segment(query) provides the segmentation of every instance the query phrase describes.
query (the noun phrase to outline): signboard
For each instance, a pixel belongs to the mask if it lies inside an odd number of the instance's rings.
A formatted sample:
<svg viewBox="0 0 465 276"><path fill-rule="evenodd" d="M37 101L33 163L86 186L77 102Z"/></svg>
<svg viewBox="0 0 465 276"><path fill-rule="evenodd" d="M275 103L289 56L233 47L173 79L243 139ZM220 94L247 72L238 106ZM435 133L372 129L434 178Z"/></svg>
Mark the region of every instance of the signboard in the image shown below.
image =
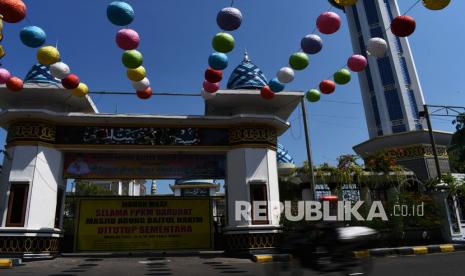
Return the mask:
<svg viewBox="0 0 465 276"><path fill-rule="evenodd" d="M211 154L207 155L197 154L122 154L88 154L68 153L65 156L64 169L64 178L95 179L175 179L188 178L192 179L213 178L225 178L225 155L219 154Z"/></svg>
<svg viewBox="0 0 465 276"><path fill-rule="evenodd" d="M130 198L114 197L110 198L85 198L79 200L79 210L76 240L76 251L122 251L155 250L200 249L212 249L211 205L209 199L191 198L187 199L154 197Z"/></svg>

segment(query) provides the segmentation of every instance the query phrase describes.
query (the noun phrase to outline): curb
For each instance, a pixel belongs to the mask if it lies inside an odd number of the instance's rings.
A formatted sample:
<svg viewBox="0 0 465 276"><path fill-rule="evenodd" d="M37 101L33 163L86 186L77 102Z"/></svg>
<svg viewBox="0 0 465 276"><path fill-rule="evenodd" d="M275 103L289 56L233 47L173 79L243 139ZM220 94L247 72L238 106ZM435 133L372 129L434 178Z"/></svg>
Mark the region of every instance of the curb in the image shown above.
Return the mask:
<svg viewBox="0 0 465 276"><path fill-rule="evenodd" d="M411 255L421 255L437 253L449 253L459 251L465 251L465 244L439 244L441 245L417 246L406 247L390 248L381 248L368 250L354 251L354 257L383 257L388 256Z"/></svg>
<svg viewBox="0 0 465 276"><path fill-rule="evenodd" d="M15 258L0 258L0 269L5 268L11 268L15 266L21 265L21 259Z"/></svg>
<svg viewBox="0 0 465 276"><path fill-rule="evenodd" d="M460 251L465 251L465 244L441 244L439 245L417 246L406 247L390 248L381 248L366 250L354 251L354 256L358 258L369 257L381 257L394 256L417 255L421 255L437 253L450 253ZM259 263L278 262L287 262L293 259L290 254L261 254L259 255L252 255L252 261Z"/></svg>
<svg viewBox="0 0 465 276"><path fill-rule="evenodd" d="M263 254L261 255L252 255L252 260L255 262L259 263L276 262L287 262L291 260L292 258L293 257L289 254Z"/></svg>

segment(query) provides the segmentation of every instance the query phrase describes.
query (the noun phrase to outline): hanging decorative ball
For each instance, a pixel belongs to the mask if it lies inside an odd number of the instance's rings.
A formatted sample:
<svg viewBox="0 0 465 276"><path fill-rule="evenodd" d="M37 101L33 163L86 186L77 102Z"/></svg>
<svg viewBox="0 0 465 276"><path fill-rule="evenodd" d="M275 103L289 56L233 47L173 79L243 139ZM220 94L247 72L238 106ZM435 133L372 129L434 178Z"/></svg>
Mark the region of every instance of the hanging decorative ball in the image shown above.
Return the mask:
<svg viewBox="0 0 465 276"><path fill-rule="evenodd" d="M116 25L120 26L124 26L128 25L133 21L135 14L133 9L128 3L121 1L116 1L111 3L110 3L108 7L107 8L107 16L110 22Z"/></svg>
<svg viewBox="0 0 465 276"><path fill-rule="evenodd" d="M123 63L125 67L133 69L137 68L142 65L143 61L143 57L141 53L139 51L135 50L126 50L123 54L122 59L122 63Z"/></svg>
<svg viewBox="0 0 465 276"><path fill-rule="evenodd" d="M358 0L334 0L335 3L341 6L348 6L356 4Z"/></svg>
<svg viewBox="0 0 465 276"><path fill-rule="evenodd" d="M223 53L219 53L215 52L216 53L213 53L209 56L208 63L211 68L217 70L224 70L228 65L228 59L227 55Z"/></svg>
<svg viewBox="0 0 465 276"><path fill-rule="evenodd" d="M352 55L348 60L347 64L350 70L357 72L363 71L366 67L368 63L366 58L362 55Z"/></svg>
<svg viewBox="0 0 465 276"><path fill-rule="evenodd" d="M367 53L372 56L377 57L382 57L385 55L388 48L387 42L384 39L377 37L373 38L371 38L368 42L366 48Z"/></svg>
<svg viewBox="0 0 465 276"><path fill-rule="evenodd" d="M23 1L17 0L0 0L0 13L3 17L3 21L10 23L15 23L19 22L25 18L27 9L26 6Z"/></svg>
<svg viewBox="0 0 465 276"><path fill-rule="evenodd" d="M431 10L439 10L443 9L449 5L451 1L452 0L423 0L423 5L427 8Z"/></svg>
<svg viewBox="0 0 465 276"><path fill-rule="evenodd" d="M271 90L269 86L265 86L261 89L260 93L261 97L267 100L268 100L272 99L275 95L275 93Z"/></svg>
<svg viewBox="0 0 465 276"><path fill-rule="evenodd" d="M134 69L127 69L127 76L129 80L137 82L143 80L146 76L146 69L142 66L140 66Z"/></svg>
<svg viewBox="0 0 465 276"><path fill-rule="evenodd" d="M285 87L286 86L277 79L278 78L273 78L268 84L268 85L271 90L272 91L276 93L283 91Z"/></svg>
<svg viewBox="0 0 465 276"><path fill-rule="evenodd" d="M205 80L203 83L203 88L206 92L210 93L214 93L218 91L220 87L219 83L211 83Z"/></svg>
<svg viewBox="0 0 465 276"><path fill-rule="evenodd" d="M209 100L215 97L216 95L216 93L211 93L207 92L203 89L202 88L201 95L202 96L204 100Z"/></svg>
<svg viewBox="0 0 465 276"><path fill-rule="evenodd" d="M150 88L150 82L148 78L145 78L140 81L134 82L132 82L132 84L133 88L137 91L141 91L147 89L149 86Z"/></svg>
<svg viewBox="0 0 465 276"><path fill-rule="evenodd" d="M78 86L71 91L72 93L72 95L79 97L84 97L88 94L89 90L88 86L84 83L80 83Z"/></svg>
<svg viewBox="0 0 465 276"><path fill-rule="evenodd" d="M398 16L394 18L394 19L391 23L391 30L393 34L399 37L406 37L410 35L414 32L416 27L416 23L412 16L405 15L401 15L403 16Z"/></svg>
<svg viewBox="0 0 465 276"><path fill-rule="evenodd" d="M51 46L47 46L40 48L37 52L37 60L43 65L50 65L52 64L60 61L60 54L58 50L55 47Z"/></svg>
<svg viewBox="0 0 465 276"><path fill-rule="evenodd" d="M278 81L282 83L289 83L293 81L294 79L294 70L291 68L287 67L283 67L278 71L277 76Z"/></svg>
<svg viewBox="0 0 465 276"><path fill-rule="evenodd" d="M321 92L321 93L326 94L330 94L334 92L336 88L336 84L333 81L329 80L324 80L319 84L319 88Z"/></svg>
<svg viewBox="0 0 465 276"><path fill-rule="evenodd" d="M304 52L308 54L316 54L320 52L323 46L323 42L319 35L314 34L310 34L306 36L301 40L301 47Z"/></svg>
<svg viewBox="0 0 465 276"><path fill-rule="evenodd" d="M289 59L289 63L292 69L297 70L302 70L306 68L309 64L309 59L306 53L302 52L298 52L293 54L292 54L290 58Z"/></svg>
<svg viewBox="0 0 465 276"><path fill-rule="evenodd" d="M40 27L34 26L28 26L23 28L20 32L20 38L23 44L29 47L33 48L37 48L41 46L45 43L46 39L46 35L44 31Z"/></svg>
<svg viewBox="0 0 465 276"><path fill-rule="evenodd" d="M332 34L338 31L341 25L341 21L340 16L333 12L326 12L324 13L323 13L317 18L317 22L316 22L318 30L322 33L325 34Z"/></svg>
<svg viewBox="0 0 465 276"><path fill-rule="evenodd" d="M137 32L131 29L122 29L117 32L115 40L116 40L116 43L121 49L126 50L131 50L136 49L139 45L140 40L139 35Z"/></svg>
<svg viewBox="0 0 465 276"><path fill-rule="evenodd" d="M65 89L74 89L78 87L80 83L80 80L78 76L74 74L70 74L60 81Z"/></svg>
<svg viewBox="0 0 465 276"><path fill-rule="evenodd" d="M206 80L211 83L217 83L221 81L222 79L223 74L222 71L218 70L215 70L211 68L208 68L205 72L205 80Z"/></svg>
<svg viewBox="0 0 465 276"><path fill-rule="evenodd" d="M319 90L315 89L310 89L306 94L306 99L310 102L318 102L320 99L321 94Z"/></svg>
<svg viewBox="0 0 465 276"><path fill-rule="evenodd" d="M351 79L351 74L349 70L345 69L342 69L333 74L333 78L336 83L340 85L343 85L349 83Z"/></svg>
<svg viewBox="0 0 465 276"><path fill-rule="evenodd" d="M62 79L66 78L70 73L70 69L68 65L62 62L58 62L51 65L50 66L49 71L50 69L50 74L54 77L61 80Z"/></svg>
<svg viewBox="0 0 465 276"><path fill-rule="evenodd" d="M234 49L235 41L233 36L227 33L222 32L215 35L212 41L212 45L214 50L218 52L224 53L228 53Z"/></svg>
<svg viewBox="0 0 465 276"><path fill-rule="evenodd" d="M151 87L149 87L143 90L140 90L136 91L137 96L141 99L148 99L153 95L153 91Z"/></svg>
<svg viewBox="0 0 465 276"><path fill-rule="evenodd" d="M0 68L0 84L5 84L10 77L11 79L11 75L9 71L3 68Z"/></svg>
<svg viewBox="0 0 465 276"><path fill-rule="evenodd" d="M223 30L228 31L233 31L237 29L241 26L242 20L242 14L240 10L236 8L232 7L228 7L224 8L218 13L217 18L217 23L219 27Z"/></svg>
<svg viewBox="0 0 465 276"><path fill-rule="evenodd" d="M10 77L6 82L6 87L11 91L15 92L19 91L23 89L23 82L20 78L16 77Z"/></svg>

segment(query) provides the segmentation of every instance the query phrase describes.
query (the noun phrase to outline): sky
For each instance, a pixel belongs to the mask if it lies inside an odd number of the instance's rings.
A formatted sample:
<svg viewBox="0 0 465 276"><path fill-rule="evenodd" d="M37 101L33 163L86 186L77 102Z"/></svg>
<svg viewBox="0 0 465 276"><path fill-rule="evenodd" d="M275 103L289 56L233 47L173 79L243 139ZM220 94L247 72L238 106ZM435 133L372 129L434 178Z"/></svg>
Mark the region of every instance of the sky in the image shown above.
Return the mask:
<svg viewBox="0 0 465 276"><path fill-rule="evenodd" d="M25 2L28 8L27 19L17 24L4 23L4 39L2 43L7 54L2 60L3 66L22 79L34 63L36 51L23 45L19 38L19 30L28 25L38 25L47 32L47 44L58 46L63 61L94 91L132 92L132 86L126 78L126 70L121 63L122 50L116 46L114 38L120 27L111 24L106 17L106 6L113 1L29 0ZM142 39L139 49L144 56L144 66L155 92L200 93L208 57L212 51L211 39L220 30L216 23L217 11L231 4L231 0L127 0L133 7L136 13L135 20L129 27L137 31ZM236 48L229 55L230 65L224 72L223 89L231 72L242 61L244 50L248 51L251 60L260 67L269 80L274 77L279 68L287 65L288 57L299 48L301 38L314 30L316 17L331 8L326 0L235 0L233 5L241 10L244 18L239 30L232 32L236 41ZM416 19L417 29L409 39L426 102L439 105L464 105L465 93L463 77L465 37L462 32L465 25L465 1L455 0L445 10L431 11L418 4L408 14ZM347 85L338 87L335 93L324 97L321 102L308 104L313 159L317 165L325 162L334 164L338 156L353 153L352 147L368 139L368 134L357 76L353 74L353 80ZM295 81L285 87L289 91L307 91L342 67L353 52L345 16L340 10L331 9L340 15L343 20L341 29L334 35L321 35L324 41L324 48L319 54L310 56L310 65L305 71L297 73ZM154 97L145 101L133 96L118 96L98 95L92 97L101 112L107 112L176 115L188 115L203 114L204 104L202 97ZM292 126L279 140L299 164L306 160L305 145L300 109L296 109L290 118ZM433 128L443 130L453 130L452 123L443 119L433 119ZM406 11L416 0L399 0L399 5L402 12ZM5 130L0 135L0 141L5 141Z"/></svg>

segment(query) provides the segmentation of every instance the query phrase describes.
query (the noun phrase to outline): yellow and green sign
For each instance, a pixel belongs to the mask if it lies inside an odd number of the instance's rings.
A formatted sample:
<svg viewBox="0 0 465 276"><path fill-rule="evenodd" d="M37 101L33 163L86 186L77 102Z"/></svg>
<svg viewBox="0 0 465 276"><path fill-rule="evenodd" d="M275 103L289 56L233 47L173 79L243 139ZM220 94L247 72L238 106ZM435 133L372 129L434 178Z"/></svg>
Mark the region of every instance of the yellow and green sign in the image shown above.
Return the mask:
<svg viewBox="0 0 465 276"><path fill-rule="evenodd" d="M211 249L213 237L211 222L211 205L209 199L191 198L187 199L168 197L144 197L140 198L116 197L109 198L79 198L79 209L76 240L76 251L122 251L155 250L200 249Z"/></svg>

